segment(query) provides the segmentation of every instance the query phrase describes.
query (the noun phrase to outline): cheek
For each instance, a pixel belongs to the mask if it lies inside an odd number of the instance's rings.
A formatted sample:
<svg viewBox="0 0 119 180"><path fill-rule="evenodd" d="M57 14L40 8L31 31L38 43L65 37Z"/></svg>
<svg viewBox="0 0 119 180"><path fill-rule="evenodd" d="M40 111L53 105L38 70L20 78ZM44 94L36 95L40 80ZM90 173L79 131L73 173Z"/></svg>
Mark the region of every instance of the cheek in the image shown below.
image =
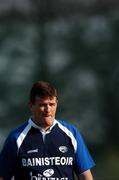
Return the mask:
<svg viewBox="0 0 119 180"><path fill-rule="evenodd" d="M39 108L38 111L39 112L41 113L45 111L45 109L43 108Z"/></svg>
<svg viewBox="0 0 119 180"><path fill-rule="evenodd" d="M31 111L33 112L31 113L37 113L42 112L41 108L36 107L32 107Z"/></svg>
<svg viewBox="0 0 119 180"><path fill-rule="evenodd" d="M56 113L56 108L57 110L56 106L53 110L54 114Z"/></svg>

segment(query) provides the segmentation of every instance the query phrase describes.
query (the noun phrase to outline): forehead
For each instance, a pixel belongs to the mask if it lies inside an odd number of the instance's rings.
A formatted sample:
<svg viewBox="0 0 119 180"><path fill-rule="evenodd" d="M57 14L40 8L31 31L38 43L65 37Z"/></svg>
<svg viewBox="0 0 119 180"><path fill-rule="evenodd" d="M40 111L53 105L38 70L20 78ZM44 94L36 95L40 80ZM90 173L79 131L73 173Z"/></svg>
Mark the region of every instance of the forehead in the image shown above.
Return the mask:
<svg viewBox="0 0 119 180"><path fill-rule="evenodd" d="M47 102L45 103L50 102L56 102L57 98L55 96L51 97L47 97L43 98L38 96L35 97L35 102L43 103L44 101L44 103Z"/></svg>

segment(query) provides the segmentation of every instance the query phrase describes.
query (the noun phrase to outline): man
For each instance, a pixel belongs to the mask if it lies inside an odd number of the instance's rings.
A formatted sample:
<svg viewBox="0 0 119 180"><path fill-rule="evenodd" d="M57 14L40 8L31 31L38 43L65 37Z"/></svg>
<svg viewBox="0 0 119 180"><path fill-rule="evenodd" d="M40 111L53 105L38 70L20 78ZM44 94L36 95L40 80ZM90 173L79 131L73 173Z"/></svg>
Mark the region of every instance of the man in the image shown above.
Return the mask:
<svg viewBox="0 0 119 180"><path fill-rule="evenodd" d="M93 180L92 174L90 170L95 164L88 151L80 134L77 129L73 126L63 121L57 120L56 121L55 117L58 101L58 97L56 89L50 84L43 81L39 81L35 83L31 89L30 94L29 106L32 114L31 118L26 122L22 125L11 132L8 136L6 140L0 155L0 180L10 180L14 176L15 180L74 180L74 173L76 174L79 180Z"/></svg>

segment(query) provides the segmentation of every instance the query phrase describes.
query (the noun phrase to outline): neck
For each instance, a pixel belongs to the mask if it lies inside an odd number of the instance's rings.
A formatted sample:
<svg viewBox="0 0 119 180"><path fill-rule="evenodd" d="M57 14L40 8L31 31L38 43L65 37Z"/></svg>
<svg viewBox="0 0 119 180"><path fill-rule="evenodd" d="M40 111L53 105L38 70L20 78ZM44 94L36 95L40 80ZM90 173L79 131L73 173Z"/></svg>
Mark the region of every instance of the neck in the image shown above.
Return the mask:
<svg viewBox="0 0 119 180"><path fill-rule="evenodd" d="M31 119L36 126L40 128L44 131L48 131L47 130L51 128L49 127L52 127L54 123L54 122L53 120L52 124L41 123L34 120L34 118L31 118Z"/></svg>

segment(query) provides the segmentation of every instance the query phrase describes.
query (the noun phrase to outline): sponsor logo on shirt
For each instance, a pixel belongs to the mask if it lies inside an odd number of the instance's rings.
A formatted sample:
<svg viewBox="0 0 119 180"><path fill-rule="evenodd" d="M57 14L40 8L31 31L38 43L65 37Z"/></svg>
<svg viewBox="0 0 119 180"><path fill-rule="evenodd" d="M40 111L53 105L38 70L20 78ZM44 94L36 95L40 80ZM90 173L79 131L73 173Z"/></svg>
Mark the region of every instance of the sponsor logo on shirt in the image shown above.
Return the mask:
<svg viewBox="0 0 119 180"><path fill-rule="evenodd" d="M48 169L44 171L43 174L45 177L50 177L54 174L54 170L52 169Z"/></svg>
<svg viewBox="0 0 119 180"><path fill-rule="evenodd" d="M33 153L37 153L38 151L38 149L31 149L33 150L29 150L28 149L27 154Z"/></svg>
<svg viewBox="0 0 119 180"><path fill-rule="evenodd" d="M54 170L52 169L48 169L44 171L43 174L38 173L37 175L33 175L33 174L31 171L29 175L30 175L30 180L68 180L68 178L66 177L57 178L59 177L52 177L54 173Z"/></svg>
<svg viewBox="0 0 119 180"><path fill-rule="evenodd" d="M60 152L65 153L69 150L68 149L66 146L60 146L59 149Z"/></svg>

